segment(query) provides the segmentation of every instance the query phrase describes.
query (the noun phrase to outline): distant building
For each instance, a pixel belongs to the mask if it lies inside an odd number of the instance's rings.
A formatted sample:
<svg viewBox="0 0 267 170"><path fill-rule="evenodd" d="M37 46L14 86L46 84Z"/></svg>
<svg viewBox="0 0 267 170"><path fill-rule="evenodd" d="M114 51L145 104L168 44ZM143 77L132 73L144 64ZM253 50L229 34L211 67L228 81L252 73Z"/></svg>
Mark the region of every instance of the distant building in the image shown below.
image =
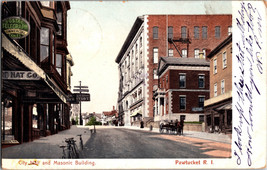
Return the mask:
<svg viewBox="0 0 267 170"><path fill-rule="evenodd" d="M103 123L108 124L117 124L121 122L118 122L118 113L114 106L113 105L113 110L109 111L104 111L102 114L102 119Z"/></svg>
<svg viewBox="0 0 267 170"><path fill-rule="evenodd" d="M212 132L220 130L224 132L232 132L232 34L220 44L207 56L210 60L210 99L205 100L204 104L205 108L205 117L206 131Z"/></svg>
<svg viewBox="0 0 267 170"><path fill-rule="evenodd" d="M118 64L119 74L119 78L118 107L119 121L123 122L127 125L131 125L132 122L144 120L145 122L154 120L155 110L155 102L153 99L154 91L158 89L158 82L159 82L157 73L160 57L189 58L199 58L206 59L206 54L213 49L231 33L232 17L231 15L145 15L143 16L137 17L121 49L115 60ZM179 105L179 103L173 103L173 105ZM198 121L200 119L198 118L192 120ZM165 101L170 103L175 101Z"/></svg>

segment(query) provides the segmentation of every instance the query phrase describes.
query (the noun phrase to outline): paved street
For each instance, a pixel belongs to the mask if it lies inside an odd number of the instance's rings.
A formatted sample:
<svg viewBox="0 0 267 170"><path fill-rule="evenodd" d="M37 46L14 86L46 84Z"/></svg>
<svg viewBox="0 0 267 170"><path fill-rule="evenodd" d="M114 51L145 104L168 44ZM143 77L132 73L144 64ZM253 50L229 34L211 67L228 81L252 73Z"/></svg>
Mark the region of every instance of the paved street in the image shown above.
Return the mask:
<svg viewBox="0 0 267 170"><path fill-rule="evenodd" d="M200 132L189 132L185 131L183 136L179 136L171 134L160 134L156 128L151 133L147 128L141 129L137 127L97 127L97 131L94 135L90 133L89 128L92 129L92 127L81 127L73 126L70 130L63 131L58 134L40 138L40 139L27 143L3 149L2 154L3 158L50 158L52 159L61 158L62 151L58 146L64 144L62 141L66 138L73 137L79 142L77 134L83 134L83 140L85 144L84 150L80 154L82 158L209 158L230 157L231 153L231 144L228 142L217 142L222 141L220 138L226 139L228 136L221 134L211 134ZM212 138L215 140L210 140Z"/></svg>
<svg viewBox="0 0 267 170"><path fill-rule="evenodd" d="M194 141L192 139L181 136L165 134L154 133L147 131L143 131L131 129L115 128L109 129L98 129L97 133L92 135L88 142L85 144L86 148L84 154L85 158L199 158L220 157L224 157L224 155L214 155L209 153L213 151L217 152L219 148L214 146L214 147L208 145L205 140L200 140L198 139ZM230 153L227 148L221 148L221 150L227 151ZM202 147L201 144L206 144L205 148ZM209 141L209 143L217 143L213 142Z"/></svg>

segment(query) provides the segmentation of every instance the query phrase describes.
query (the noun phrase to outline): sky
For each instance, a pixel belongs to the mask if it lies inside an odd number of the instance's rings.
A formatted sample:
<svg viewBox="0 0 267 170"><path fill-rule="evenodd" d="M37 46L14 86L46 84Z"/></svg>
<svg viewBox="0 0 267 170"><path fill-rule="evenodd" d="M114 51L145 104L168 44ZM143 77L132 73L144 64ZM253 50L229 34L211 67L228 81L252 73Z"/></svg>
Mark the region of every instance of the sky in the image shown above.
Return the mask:
<svg viewBox="0 0 267 170"><path fill-rule="evenodd" d="M113 106L117 106L119 83L118 65L115 60L127 36L137 17L146 14L231 14L232 10L231 1L129 1L107 1L70 1L71 8L68 12L67 25L67 31L68 49L73 58L74 64L72 68L73 75L71 81L72 88L79 85L79 81L81 81L83 86L88 86L91 97L91 102L82 102L82 113L89 112L101 113L104 111L108 111L112 110Z"/></svg>

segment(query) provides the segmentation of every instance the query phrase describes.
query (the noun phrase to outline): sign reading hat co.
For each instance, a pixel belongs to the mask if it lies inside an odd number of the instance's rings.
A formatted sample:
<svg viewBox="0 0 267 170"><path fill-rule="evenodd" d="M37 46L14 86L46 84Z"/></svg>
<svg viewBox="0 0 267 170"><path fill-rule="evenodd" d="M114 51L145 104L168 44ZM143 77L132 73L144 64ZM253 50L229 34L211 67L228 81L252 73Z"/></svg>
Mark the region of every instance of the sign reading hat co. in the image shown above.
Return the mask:
<svg viewBox="0 0 267 170"><path fill-rule="evenodd" d="M10 38L15 39L21 39L26 37L30 32L30 27L29 23L23 18L19 17L12 16L14 17L9 17L2 20L2 28L4 32L8 35L9 35Z"/></svg>

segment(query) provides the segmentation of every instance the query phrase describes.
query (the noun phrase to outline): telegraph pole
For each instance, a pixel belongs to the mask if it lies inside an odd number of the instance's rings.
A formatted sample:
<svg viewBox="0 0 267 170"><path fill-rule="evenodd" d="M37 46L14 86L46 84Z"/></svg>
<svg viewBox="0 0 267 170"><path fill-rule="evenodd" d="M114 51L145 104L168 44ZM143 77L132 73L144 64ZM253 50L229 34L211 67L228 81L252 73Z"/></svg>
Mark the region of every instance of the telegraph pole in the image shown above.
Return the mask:
<svg viewBox="0 0 267 170"><path fill-rule="evenodd" d="M81 81L78 82L80 83L79 86L75 86L73 87L77 89L72 90L75 91L79 92L79 96L76 95L76 100L79 101L80 107L80 125L82 125L83 124L81 108L81 101L89 101L90 99L90 98L89 94L83 93L81 92L89 92L88 86L83 86L81 85Z"/></svg>

